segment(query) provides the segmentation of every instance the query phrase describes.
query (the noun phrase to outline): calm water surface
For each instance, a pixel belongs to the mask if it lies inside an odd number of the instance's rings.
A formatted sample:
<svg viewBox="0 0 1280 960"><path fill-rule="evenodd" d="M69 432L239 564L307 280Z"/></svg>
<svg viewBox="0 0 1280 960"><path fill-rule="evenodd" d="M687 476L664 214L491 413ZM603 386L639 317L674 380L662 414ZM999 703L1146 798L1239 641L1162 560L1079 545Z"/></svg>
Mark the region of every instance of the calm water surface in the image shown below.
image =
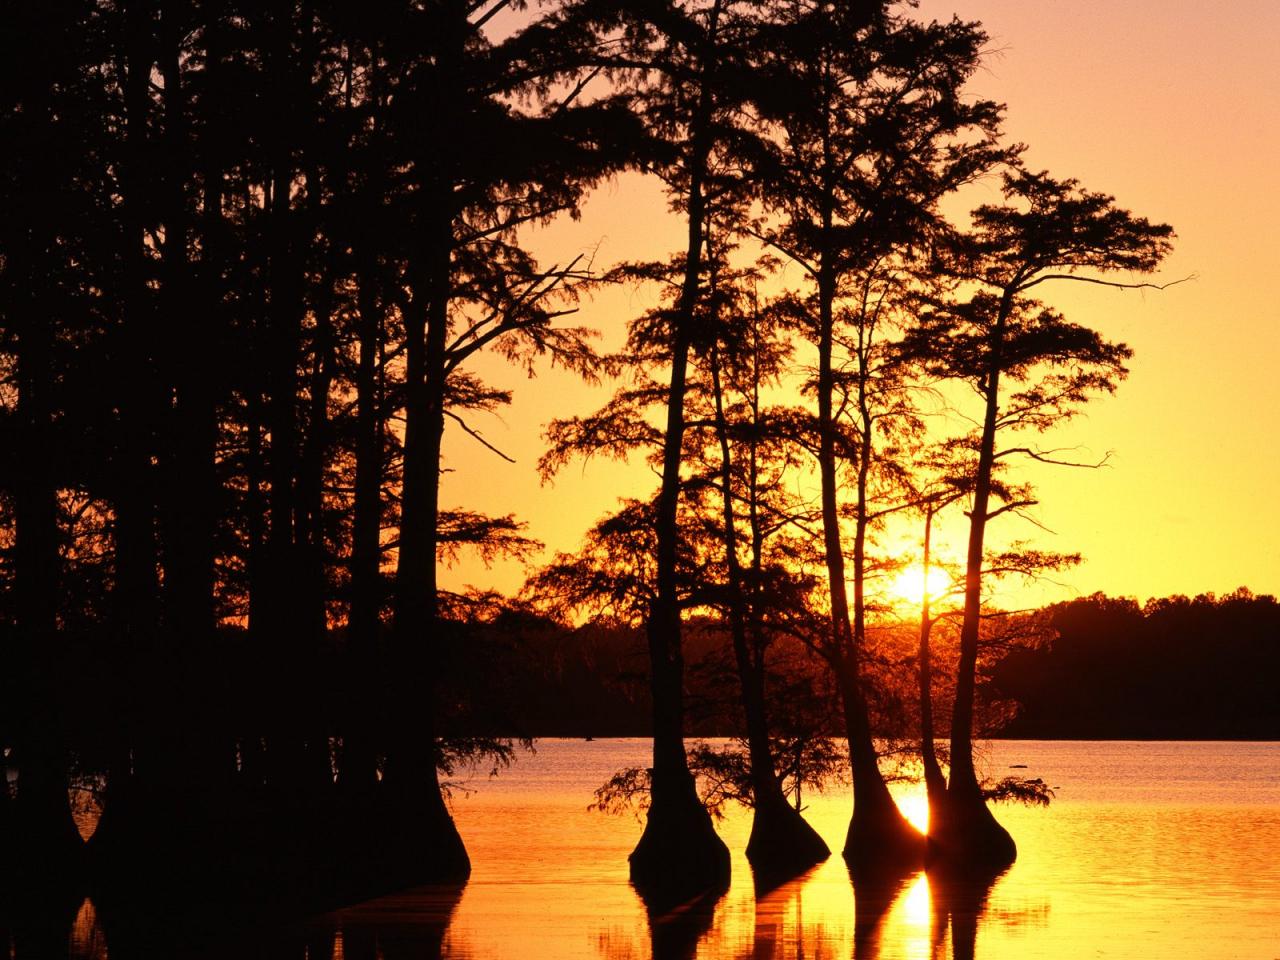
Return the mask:
<svg viewBox="0 0 1280 960"><path fill-rule="evenodd" d="M757 898L743 851L750 825L750 812L733 810L719 827L733 854L733 885L719 901L651 919L627 882L627 855L639 837L640 822L587 811L594 789L619 767L647 764L647 742L638 740L545 740L497 779L480 778L454 796L453 811L474 863L472 877L462 890L421 889L362 904L290 929L198 954L203 957L256 957L268 960L425 960L429 958L583 958L633 960L655 957L750 958L929 958L1234 958L1280 960L1280 744L1000 741L986 747L985 763L990 776L1006 776L1014 763L1059 789L1049 809L999 808L997 814L1019 844L1019 861L987 889L946 887L920 873L875 888L854 887L839 855L797 880ZM811 796L807 817L838 852L852 803L847 789ZM106 952L87 903L73 932L72 957L104 957ZM898 800L913 819L924 812L918 789L903 788Z"/></svg>

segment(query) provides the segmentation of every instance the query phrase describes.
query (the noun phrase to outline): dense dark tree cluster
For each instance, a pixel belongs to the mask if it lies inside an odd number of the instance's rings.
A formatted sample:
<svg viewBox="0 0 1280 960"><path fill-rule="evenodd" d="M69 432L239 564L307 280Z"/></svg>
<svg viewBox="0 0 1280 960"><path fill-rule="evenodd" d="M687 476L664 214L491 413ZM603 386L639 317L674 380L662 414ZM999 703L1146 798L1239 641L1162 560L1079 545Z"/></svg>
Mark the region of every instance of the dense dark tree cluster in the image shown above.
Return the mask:
<svg viewBox="0 0 1280 960"><path fill-rule="evenodd" d="M16 10L4 34L0 175L0 549L0 738L11 780L0 793L0 837L17 875L80 875L86 852L68 800L72 778L98 792L102 813L87 850L96 876L158 885L179 877L207 888L341 877L339 888L465 874L468 859L442 799L440 775L482 755L504 758L519 722L499 679L519 662L504 645L551 631L529 605L645 632L654 753L646 829L630 865L642 891L686 892L723 883L729 864L688 765L684 633L717 637L737 687L755 824L748 853L764 876L796 872L829 852L788 798L788 756L816 736L845 736L856 802L844 853L854 865L923 858L927 843L897 812L879 765L881 717L915 702L933 772L931 674L923 668L919 697L889 696L893 679L929 662L929 609L916 654L893 660L875 643L875 584L896 562L875 552L886 517L965 503L971 528L953 677L950 785L937 792L933 853L961 861L1012 858L1012 843L986 811L972 761L976 669L985 625L982 578L1061 565L1064 558L986 550L985 524L1032 501L1007 474L1017 457L1046 458L1017 433L1046 429L1122 378L1128 351L1032 298L1039 284L1155 269L1172 233L1118 208L1109 197L1022 167L1020 147L1000 141L1001 106L964 93L987 38L974 22L921 23L892 3L571 0L531 10L505 0L384 3L78 0ZM532 577L523 606L442 591L437 568L460 550L529 555L521 521L441 505L442 439L511 400L470 371L481 350L529 368L543 361L622 384L602 411L551 423L545 474L584 454L648 459L659 487L598 523L581 555L560 557ZM535 257L536 227L577 213L595 184L626 169L657 177L685 228L676 252L594 273L585 257L549 266ZM624 351L603 357L567 318L593 284L654 284L668 295L632 323ZM948 380L975 389L977 430L926 453L920 388ZM1004 199L951 224L940 203L979 177L1000 175ZM801 717L795 683L832 690L837 717Z"/></svg>
<svg viewBox="0 0 1280 960"><path fill-rule="evenodd" d="M1097 595L1054 606L1049 611L1056 637L1051 644L1010 654L993 670L992 682L1002 695L1016 699L1022 707L1007 729L1009 736L1079 739L1274 739L1280 736L1280 711L1271 690L1280 662L1280 607L1272 596L1255 596L1243 588L1225 596L1169 597L1139 605L1134 601Z"/></svg>
<svg viewBox="0 0 1280 960"><path fill-rule="evenodd" d="M583 106L557 85L583 40L569 26L540 22L496 45L485 39L484 22L505 4L242 4L125 1L62 4L19 12L5 33L0 275L4 391L3 745L15 785L0 797L6 847L20 871L72 873L83 847L66 801L70 760L102 786L103 814L90 846L94 864L152 877L219 875L207 865L291 859L321 829L365 823L351 848L400 848L421 875L465 872L467 859L440 798L437 769L451 762L434 729L445 699L455 724L476 684L446 689L463 601L437 589L437 558L458 549L520 552L531 546L514 519L441 509L438 497L443 426L508 401L467 371L469 358L488 348L523 363L542 355L588 373L592 357L581 332L558 323L583 276L574 264L545 268L519 243L520 228L573 210L593 181L633 160L634 116L608 96ZM89 662L99 671L89 704L67 704L67 675ZM376 837L367 824L394 824Z"/></svg>

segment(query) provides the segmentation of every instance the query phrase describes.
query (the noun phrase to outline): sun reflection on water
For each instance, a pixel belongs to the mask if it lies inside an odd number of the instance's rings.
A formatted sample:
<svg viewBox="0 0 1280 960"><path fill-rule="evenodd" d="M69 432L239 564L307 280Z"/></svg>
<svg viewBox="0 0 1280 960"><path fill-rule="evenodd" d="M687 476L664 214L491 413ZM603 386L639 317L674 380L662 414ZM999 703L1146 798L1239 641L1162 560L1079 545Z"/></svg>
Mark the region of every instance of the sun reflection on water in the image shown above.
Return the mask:
<svg viewBox="0 0 1280 960"><path fill-rule="evenodd" d="M930 886L926 875L922 870L901 896L899 902L902 923L928 932L932 921L932 907Z"/></svg>

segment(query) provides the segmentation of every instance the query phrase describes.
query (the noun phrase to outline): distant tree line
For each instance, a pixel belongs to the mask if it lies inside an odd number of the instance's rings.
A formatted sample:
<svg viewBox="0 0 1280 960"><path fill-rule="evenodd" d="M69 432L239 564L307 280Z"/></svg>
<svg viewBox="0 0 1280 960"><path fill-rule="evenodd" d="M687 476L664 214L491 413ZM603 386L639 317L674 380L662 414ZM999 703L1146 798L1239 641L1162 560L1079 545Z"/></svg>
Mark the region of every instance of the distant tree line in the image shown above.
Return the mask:
<svg viewBox="0 0 1280 960"><path fill-rule="evenodd" d="M1166 597L1144 603L1097 594L1045 608L1036 614L1040 624L1034 636L1008 649L995 649L979 668L978 696L985 710L977 731L985 737L1044 739L1280 739L1280 712L1267 692L1280 667L1280 607L1273 597L1240 589L1224 596ZM643 637L636 631L530 623L504 616L490 628L515 638L506 645L516 666L502 695L510 711L496 726L474 730L490 734L520 731L538 737L643 737L651 735ZM689 736L707 738L741 737L746 729L722 630L706 623L687 640ZM883 658L872 688L874 726L881 737L914 741L919 723L911 683L903 685L901 663L910 657L906 630L877 631L876 648ZM838 706L833 691L821 689L821 666L796 648L791 659L777 651L789 677L809 683L821 704L815 722L804 729L810 736L839 734ZM934 699L945 708L950 693L939 688Z"/></svg>
<svg viewBox="0 0 1280 960"><path fill-rule="evenodd" d="M1013 465L1056 458L1031 440L1122 380L1130 351L1036 300L1041 285L1077 280L1123 288L1164 260L1173 234L1072 181L1029 169L1000 133L1003 107L965 93L987 39L978 23L916 21L908 4L732 0L568 1L528 10L503 0L382 3L80 0L14 10L3 36L0 180L0 657L0 735L10 776L0 794L0 837L17 876L83 876L86 853L68 798L74 780L99 792L102 813L86 850L92 875L164 887L177 875L207 890L239 882L375 884L466 875L468 858L441 795L441 779L463 763L507 758L518 723L502 693L520 662L502 618L544 615L643 635L654 754L646 828L630 864L641 891L680 895L724 883L729 862L688 767L685 636L715 635L740 711L756 822L747 852L762 875L785 876L828 855L786 794L780 749L795 702L839 704L807 725L846 739L856 804L844 850L850 862L1009 862L1014 845L988 812L972 760L979 668L1027 625L988 608L984 583L1067 566L1072 556L987 548L986 525L1036 502ZM595 454L629 459L660 478L651 498L627 502L588 532L583 549L534 571L518 603L441 590L437 570L462 550L529 558L537 547L518 520L440 502L445 429L478 435L473 418L513 400L471 371L483 351L533 371L548 362L618 388L603 409L550 423L543 475ZM578 213L593 187L625 171L657 178L682 226L677 250L600 270L584 254L558 265L537 260L537 226ZM884 645L882 583L908 559L886 554L879 539L890 516L932 517L946 509L968 513L968 552L954 589L922 609L918 634ZM880 766L881 736L893 711L910 713L932 785L933 829L927 843L896 809ZM657 305L631 320L624 350L603 356L571 318L581 298L605 282L659 290ZM942 440L926 431L924 413L944 383L971 390L966 429ZM953 223L942 202L984 177L1001 195ZM951 712L948 781L933 748L934 701Z"/></svg>
<svg viewBox="0 0 1280 960"><path fill-rule="evenodd" d="M1046 646L1012 652L991 670L993 690L1020 703L1018 714L1002 731L1008 736L1059 739L1280 739L1280 708L1272 691L1280 669L1280 607L1273 596L1256 596L1243 588L1226 595L1175 596L1139 603L1095 595L1053 607L1049 612L1055 638Z"/></svg>

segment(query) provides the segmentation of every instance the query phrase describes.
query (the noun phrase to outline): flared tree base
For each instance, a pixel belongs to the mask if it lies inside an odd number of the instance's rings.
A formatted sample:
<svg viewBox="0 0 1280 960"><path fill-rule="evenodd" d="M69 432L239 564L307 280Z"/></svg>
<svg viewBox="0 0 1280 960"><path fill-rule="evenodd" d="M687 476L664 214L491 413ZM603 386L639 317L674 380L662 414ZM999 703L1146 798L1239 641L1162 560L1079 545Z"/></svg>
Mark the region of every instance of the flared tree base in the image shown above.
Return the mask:
<svg viewBox="0 0 1280 960"><path fill-rule="evenodd" d="M952 872L966 871L979 873L998 872L1012 864L1017 856L1016 845L1008 831L997 821L984 800L976 789L962 791L948 790L942 803L930 808L931 825L928 847L928 862Z"/></svg>
<svg viewBox="0 0 1280 960"><path fill-rule="evenodd" d="M842 853L851 871L877 873L921 866L925 861L927 841L924 835L905 818L886 791L884 799L873 803L856 803Z"/></svg>
<svg viewBox="0 0 1280 960"><path fill-rule="evenodd" d="M760 805L755 809L751 833L746 849L746 855L755 876L757 888L769 889L802 873L831 856L828 845L799 812L779 797L776 802Z"/></svg>
<svg viewBox="0 0 1280 960"><path fill-rule="evenodd" d="M631 882L650 908L661 910L689 900L706 892L727 889L730 875L729 850L714 830L710 817L689 785L689 789L672 795L655 796L649 811L642 837L629 857Z"/></svg>
<svg viewBox="0 0 1280 960"><path fill-rule="evenodd" d="M418 884L463 882L471 867L459 834L449 815L383 795L357 802L330 797L318 802L288 804L227 798L221 806L184 807L171 803L136 802L107 816L89 844L93 897L103 923L127 941L145 938L160 919L169 930L198 932L206 928L224 928L229 920L241 926L324 910Z"/></svg>

